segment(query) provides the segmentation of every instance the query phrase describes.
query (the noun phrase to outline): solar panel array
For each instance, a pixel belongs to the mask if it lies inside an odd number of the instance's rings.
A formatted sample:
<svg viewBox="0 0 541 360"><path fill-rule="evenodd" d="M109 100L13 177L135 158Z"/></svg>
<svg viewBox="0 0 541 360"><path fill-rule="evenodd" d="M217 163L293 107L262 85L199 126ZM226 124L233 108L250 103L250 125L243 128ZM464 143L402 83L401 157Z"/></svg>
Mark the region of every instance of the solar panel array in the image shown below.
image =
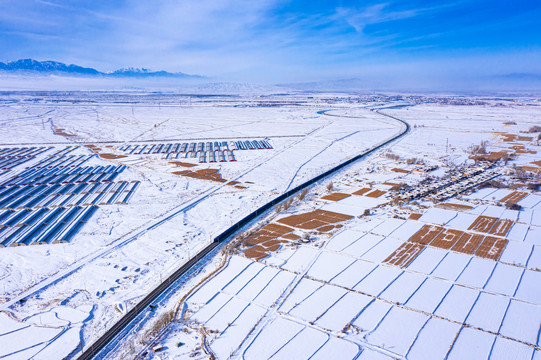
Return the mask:
<svg viewBox="0 0 541 360"><path fill-rule="evenodd" d="M48 244L56 242L69 242L80 230L96 210L99 205L127 204L139 186L140 182L112 181L127 168L123 165L93 166L80 166L96 155L67 155L75 149L68 147L44 159L38 164L0 182L0 246L10 246L36 244Z"/></svg>

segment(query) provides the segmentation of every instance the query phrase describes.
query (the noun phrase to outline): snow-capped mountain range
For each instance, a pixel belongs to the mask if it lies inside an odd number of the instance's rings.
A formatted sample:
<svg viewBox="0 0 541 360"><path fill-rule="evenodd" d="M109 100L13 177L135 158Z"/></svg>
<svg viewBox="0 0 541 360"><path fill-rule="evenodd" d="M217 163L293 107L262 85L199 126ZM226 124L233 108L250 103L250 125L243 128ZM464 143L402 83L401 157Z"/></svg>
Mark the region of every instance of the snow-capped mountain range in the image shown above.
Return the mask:
<svg viewBox="0 0 541 360"><path fill-rule="evenodd" d="M68 65L55 61L41 61L30 59L20 59L20 60L5 62L0 62L0 73L21 74L55 75L64 76L104 77L132 77L136 78L159 77L192 78L200 78L202 76L185 74L180 72L176 73L172 73L164 71L153 71L143 68L132 68L134 67L120 69L112 72L104 72L91 68L84 67L72 64Z"/></svg>

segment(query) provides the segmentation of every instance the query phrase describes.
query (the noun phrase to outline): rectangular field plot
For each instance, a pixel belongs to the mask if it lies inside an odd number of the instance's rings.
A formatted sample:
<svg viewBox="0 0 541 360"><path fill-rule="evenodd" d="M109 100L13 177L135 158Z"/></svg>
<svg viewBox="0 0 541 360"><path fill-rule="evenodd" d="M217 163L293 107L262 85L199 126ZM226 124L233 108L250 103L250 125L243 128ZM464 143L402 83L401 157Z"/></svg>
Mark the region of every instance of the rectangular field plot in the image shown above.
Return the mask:
<svg viewBox="0 0 541 360"><path fill-rule="evenodd" d="M532 359L534 348L530 346L511 340L500 337L497 337L496 341L492 350L490 359L492 360L527 359Z"/></svg>
<svg viewBox="0 0 541 360"><path fill-rule="evenodd" d="M415 342L407 354L407 358L413 360L421 360L444 359L452 344L457 334L460 329L460 325L436 318L431 318L421 330Z"/></svg>
<svg viewBox="0 0 541 360"><path fill-rule="evenodd" d="M482 215L477 217L475 221L468 227L468 230L471 230L479 232L488 233L490 230L498 220L497 218L488 216L487 216Z"/></svg>
<svg viewBox="0 0 541 360"><path fill-rule="evenodd" d="M403 271L393 267L380 265L360 282L353 289L373 296L377 296L391 284Z"/></svg>
<svg viewBox="0 0 541 360"><path fill-rule="evenodd" d="M338 287L330 285L324 285L301 302L289 310L289 314L297 318L305 320L312 323L328 310L335 303L346 294L347 291Z"/></svg>
<svg viewBox="0 0 541 360"><path fill-rule="evenodd" d="M515 295L516 298L535 304L541 304L541 293L540 289L541 285L541 272L529 270L525 270Z"/></svg>
<svg viewBox="0 0 541 360"><path fill-rule="evenodd" d="M341 251L350 245L365 234L354 231L349 230L345 230L340 232L334 236L329 240L327 244L326 249L337 251Z"/></svg>
<svg viewBox="0 0 541 360"><path fill-rule="evenodd" d="M257 296L253 301L257 303L268 307L275 303L276 301L282 294L295 278L295 275L289 272L283 271L279 271L277 275L273 278Z"/></svg>
<svg viewBox="0 0 541 360"><path fill-rule="evenodd" d="M384 316L388 313L393 306L389 303L378 300L374 300L366 307L364 309L353 323L361 333L366 333L371 331L375 329L381 321Z"/></svg>
<svg viewBox="0 0 541 360"><path fill-rule="evenodd" d="M406 222L405 220L389 218L385 220L380 224L371 230L371 232L377 235L386 236L388 236L399 229Z"/></svg>
<svg viewBox="0 0 541 360"><path fill-rule="evenodd" d="M241 273L225 286L223 287L222 291L234 295L238 293L242 289L246 286L266 267L262 263L254 262Z"/></svg>
<svg viewBox="0 0 541 360"><path fill-rule="evenodd" d="M285 360L296 359L308 359L322 346L328 341L328 335L322 332L309 327L307 327L288 342L271 358L276 359L281 359Z"/></svg>
<svg viewBox="0 0 541 360"><path fill-rule="evenodd" d="M384 239L369 250L365 253L360 256L363 259L370 261L378 262L382 262L392 254L402 243L402 241L397 239L387 237L389 238Z"/></svg>
<svg viewBox="0 0 541 360"><path fill-rule="evenodd" d="M541 246L534 246L533 251L528 261L527 266L528 268L536 270L541 270Z"/></svg>
<svg viewBox="0 0 541 360"><path fill-rule="evenodd" d="M244 354L244 358L256 360L263 359L268 359L289 341L303 330L305 326L289 320L284 319L281 317L276 317L272 322L263 328L256 336L248 346Z"/></svg>
<svg viewBox="0 0 541 360"><path fill-rule="evenodd" d="M461 212L459 212L456 217L451 220L445 225L449 227L449 228L456 229L463 231L466 231L470 225L474 222L477 217L477 215Z"/></svg>
<svg viewBox="0 0 541 360"><path fill-rule="evenodd" d="M419 220L423 222L428 223L440 225L444 225L445 224L457 216L457 212L449 210L438 208L432 207L423 214Z"/></svg>
<svg viewBox="0 0 541 360"><path fill-rule="evenodd" d="M425 245L420 244L411 242L405 242L397 249L386 258L384 262L393 265L398 266L403 268L408 266L424 249Z"/></svg>
<svg viewBox="0 0 541 360"><path fill-rule="evenodd" d="M529 194L528 196L517 202L517 204L523 207L524 208L535 208L537 209L539 205L538 205L541 201L541 196L533 194Z"/></svg>
<svg viewBox="0 0 541 360"><path fill-rule="evenodd" d="M541 310L540 306L512 300L508 310L503 321L500 333L505 336L534 345L537 345L539 340L539 334L541 323Z"/></svg>
<svg viewBox="0 0 541 360"><path fill-rule="evenodd" d="M464 271L457 280L458 284L462 284L476 288L483 288L488 279L492 272L496 264L495 262L483 259L477 258L472 258L472 259Z"/></svg>
<svg viewBox="0 0 541 360"><path fill-rule="evenodd" d="M519 265L526 266L531 253L533 250L532 244L524 243L523 242L509 241L501 256L500 261L506 263Z"/></svg>
<svg viewBox="0 0 541 360"><path fill-rule="evenodd" d="M366 337L367 341L373 344L389 350L400 355L406 355L410 347L413 343L422 328L429 318L425 315L415 312L396 307L393 307L373 332Z"/></svg>
<svg viewBox="0 0 541 360"><path fill-rule="evenodd" d="M378 265L361 260L358 260L355 262L331 280L331 283L351 289L358 283L368 276Z"/></svg>
<svg viewBox="0 0 541 360"><path fill-rule="evenodd" d="M278 274L279 270L272 267L265 267L248 283L238 292L238 296L244 299L251 300L255 299L269 284Z"/></svg>
<svg viewBox="0 0 541 360"><path fill-rule="evenodd" d="M391 233L390 237L396 238L400 240L406 241L407 240L417 232L424 226L424 224L418 221L410 220L408 220L401 226Z"/></svg>
<svg viewBox="0 0 541 360"><path fill-rule="evenodd" d="M486 286L485 285L485 290L495 293L501 294L509 296L513 296L516 290L523 273L523 269L519 267L498 263L495 269ZM527 284L531 286L533 284Z"/></svg>
<svg viewBox="0 0 541 360"><path fill-rule="evenodd" d="M253 262L241 256L232 256L224 270L223 270L214 277L200 289L187 299L187 303L196 305L208 303L216 294L249 266L253 264Z"/></svg>
<svg viewBox="0 0 541 360"><path fill-rule="evenodd" d="M350 245L342 250L343 253L349 254L354 256L360 258L367 252L374 247L384 239L382 236L371 234L365 234Z"/></svg>
<svg viewBox="0 0 541 360"><path fill-rule="evenodd" d="M193 319L194 319L202 323L204 323L214 316L221 309L232 299L232 296L228 294L216 293L214 297L194 314Z"/></svg>
<svg viewBox="0 0 541 360"><path fill-rule="evenodd" d="M414 271L426 274L431 274L432 272L438 265L447 254L447 252L443 250L431 247L427 247L416 258L408 267L408 269Z"/></svg>
<svg viewBox="0 0 541 360"><path fill-rule="evenodd" d="M453 346L449 355L448 359L457 360L469 360L488 359L495 336L488 333L469 328L463 328L460 333Z"/></svg>
<svg viewBox="0 0 541 360"><path fill-rule="evenodd" d="M324 284L310 279L302 278L301 280L287 297L280 307L279 310L285 313L287 313L293 309L296 306L301 303L320 288L324 286Z"/></svg>
<svg viewBox="0 0 541 360"><path fill-rule="evenodd" d="M205 326L209 329L218 330L216 331L223 332L249 305L247 301L234 297L225 304L211 317L205 322Z"/></svg>
<svg viewBox="0 0 541 360"><path fill-rule="evenodd" d="M451 284L445 281L428 278L413 295L407 302L406 306L429 313L432 313L436 309L451 287Z"/></svg>
<svg viewBox="0 0 541 360"><path fill-rule="evenodd" d="M530 226L528 232L525 237L525 242L530 243L534 245L541 245L541 227L534 226Z"/></svg>
<svg viewBox="0 0 541 360"><path fill-rule="evenodd" d="M219 359L226 358L235 350L239 347L251 330L265 313L265 309L256 305L249 305L219 336L210 346Z"/></svg>
<svg viewBox="0 0 541 360"><path fill-rule="evenodd" d="M306 270L310 263L310 262L315 256L318 250L314 248L306 246L297 248L297 250L287 261L282 267L283 269L297 273L300 273Z"/></svg>
<svg viewBox="0 0 541 360"><path fill-rule="evenodd" d="M359 346L350 342L339 339L333 336L331 336L327 342L309 359L314 360L325 360L330 359L336 356L336 354L339 354L341 359L348 360L356 358L358 353L361 349Z"/></svg>
<svg viewBox="0 0 541 360"><path fill-rule="evenodd" d="M353 292L349 292L324 313L316 322L317 325L323 328L336 332L342 331L346 325L352 321L374 298Z"/></svg>
<svg viewBox="0 0 541 360"><path fill-rule="evenodd" d="M528 231L529 225L520 223L515 223L511 228L508 234L507 233L507 238L510 240L523 242Z"/></svg>
<svg viewBox="0 0 541 360"><path fill-rule="evenodd" d="M479 295L479 291L457 285L454 285L444 298L440 304L434 312L434 314L460 323L464 322L477 299Z"/></svg>
<svg viewBox="0 0 541 360"><path fill-rule="evenodd" d="M497 333L506 311L510 300L506 297L494 295L486 293L481 293L466 320L466 323L479 328Z"/></svg>
<svg viewBox="0 0 541 360"><path fill-rule="evenodd" d="M323 251L316 261L308 271L307 275L313 278L328 282L329 281L353 263L356 259L346 256L337 254Z"/></svg>
<svg viewBox="0 0 541 360"><path fill-rule="evenodd" d="M437 266L432 273L433 276L453 281L457 279L469 262L471 258L471 256L465 254L450 252L445 257Z"/></svg>
<svg viewBox="0 0 541 360"><path fill-rule="evenodd" d="M389 301L395 303L403 304L414 294L424 281L425 281L426 277L420 274L404 272L380 295L381 298Z"/></svg>

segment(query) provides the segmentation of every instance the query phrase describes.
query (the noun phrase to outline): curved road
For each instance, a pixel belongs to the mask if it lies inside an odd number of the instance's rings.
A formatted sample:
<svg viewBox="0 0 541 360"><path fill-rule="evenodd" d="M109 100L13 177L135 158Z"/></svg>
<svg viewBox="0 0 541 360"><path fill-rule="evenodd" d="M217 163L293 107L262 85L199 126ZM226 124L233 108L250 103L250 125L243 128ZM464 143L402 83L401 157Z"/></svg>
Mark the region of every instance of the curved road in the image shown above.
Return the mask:
<svg viewBox="0 0 541 360"><path fill-rule="evenodd" d="M288 191L262 206L233 225L215 238L213 242L206 247L178 269L153 290L118 321L105 333L86 349L78 358L79 360L96 359L104 359L111 348L109 345L121 340L124 335L124 330L140 315L152 309L161 296L168 292L183 275L200 263L204 258L215 250L221 245L232 239L234 235L240 232L242 228L270 210L272 210L276 204L280 203L306 188L330 176L398 139L402 137L410 131L410 127L408 123L402 120L379 112L380 109L374 111L383 116L385 116L401 123L403 128L397 135L350 159L323 173ZM331 110L321 111L321 114L327 115L326 112Z"/></svg>

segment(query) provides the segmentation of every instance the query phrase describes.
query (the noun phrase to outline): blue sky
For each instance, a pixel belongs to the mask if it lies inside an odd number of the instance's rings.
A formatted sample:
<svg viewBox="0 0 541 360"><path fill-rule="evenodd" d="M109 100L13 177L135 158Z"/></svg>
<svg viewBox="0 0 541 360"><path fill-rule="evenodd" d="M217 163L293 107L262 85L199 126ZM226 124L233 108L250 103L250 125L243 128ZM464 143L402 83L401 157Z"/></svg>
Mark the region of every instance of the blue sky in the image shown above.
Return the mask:
<svg viewBox="0 0 541 360"><path fill-rule="evenodd" d="M0 53L3 61L22 58L49 59L93 67L106 71L129 66L185 72L245 81L276 82L303 81L363 77L431 79L464 76L483 76L512 73L541 73L541 0L480 0L434 1L404 0L371 1L203 0L155 0L149 1L123 0L115 1L93 0L1 0L0 5Z"/></svg>

